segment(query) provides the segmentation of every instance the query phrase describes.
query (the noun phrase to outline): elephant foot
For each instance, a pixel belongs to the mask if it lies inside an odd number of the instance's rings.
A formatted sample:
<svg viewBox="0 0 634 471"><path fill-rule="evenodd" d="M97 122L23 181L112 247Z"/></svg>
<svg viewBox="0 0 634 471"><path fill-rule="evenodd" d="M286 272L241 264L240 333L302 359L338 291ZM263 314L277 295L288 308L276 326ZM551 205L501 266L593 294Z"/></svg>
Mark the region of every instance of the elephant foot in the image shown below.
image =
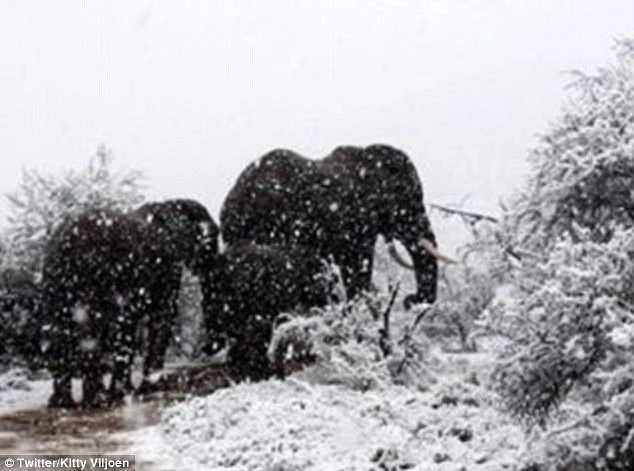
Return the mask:
<svg viewBox="0 0 634 471"><path fill-rule="evenodd" d="M134 393L135 392L135 388L130 379L127 379L123 386L124 391L128 394Z"/></svg>
<svg viewBox="0 0 634 471"><path fill-rule="evenodd" d="M162 375L155 381L151 381L146 378L145 377L135 392L136 395L147 395L158 392L163 391L167 389L167 382Z"/></svg>
<svg viewBox="0 0 634 471"><path fill-rule="evenodd" d="M103 384L102 379L99 375L90 374L83 377L83 394L81 403L82 407L89 408L97 408L102 407L106 400L105 388Z"/></svg>
<svg viewBox="0 0 634 471"><path fill-rule="evenodd" d="M110 391L105 399L104 404L106 407L113 408L119 407L125 405L125 395L124 391L120 390L113 390L115 391Z"/></svg>
<svg viewBox="0 0 634 471"><path fill-rule="evenodd" d="M105 392L101 392L90 397L82 400L81 407L85 409L101 409L109 407L109 401L106 396Z"/></svg>
<svg viewBox="0 0 634 471"><path fill-rule="evenodd" d="M50 398L48 402L48 408L75 408L77 405L72 398L70 392L66 393L54 392Z"/></svg>
<svg viewBox="0 0 634 471"><path fill-rule="evenodd" d="M238 382L247 381L256 382L265 380L275 376L283 376L283 370L281 371L268 363L258 361L256 362L230 362L228 365L231 376Z"/></svg>

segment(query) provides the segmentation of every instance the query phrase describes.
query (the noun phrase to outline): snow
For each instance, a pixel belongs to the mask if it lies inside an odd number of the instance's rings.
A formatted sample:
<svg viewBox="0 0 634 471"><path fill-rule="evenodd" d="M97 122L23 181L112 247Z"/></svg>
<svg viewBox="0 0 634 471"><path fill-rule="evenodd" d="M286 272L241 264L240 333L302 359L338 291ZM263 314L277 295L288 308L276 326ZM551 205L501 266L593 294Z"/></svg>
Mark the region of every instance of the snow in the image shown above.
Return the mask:
<svg viewBox="0 0 634 471"><path fill-rule="evenodd" d="M24 370L14 368L0 374L0 415L18 410L42 406L46 404L52 390L52 381L47 379L45 380L29 380Z"/></svg>
<svg viewBox="0 0 634 471"><path fill-rule="evenodd" d="M206 397L194 398L165 410L159 425L137 433L133 450L142 461L153 462L156 469L170 469L176 465L190 469L264 470L349 470L382 469L456 470L465 469L488 470L515 469L526 451L524 432L497 410L495 397L475 381L477 369L490 361L490 356L446 356L445 379L426 392L396 385L362 392L342 385L310 383L312 368L285 381L273 380L256 383L244 383L218 391Z"/></svg>

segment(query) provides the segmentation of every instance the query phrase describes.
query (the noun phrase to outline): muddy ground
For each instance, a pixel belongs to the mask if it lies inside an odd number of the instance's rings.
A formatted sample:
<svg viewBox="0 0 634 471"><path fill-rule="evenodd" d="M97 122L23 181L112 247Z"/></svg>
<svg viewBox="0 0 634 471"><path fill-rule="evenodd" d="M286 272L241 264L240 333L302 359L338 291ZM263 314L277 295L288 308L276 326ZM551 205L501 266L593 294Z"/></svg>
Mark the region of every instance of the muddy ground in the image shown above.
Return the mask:
<svg viewBox="0 0 634 471"><path fill-rule="evenodd" d="M132 432L158 423L162 412L167 406L191 396L209 394L218 389L232 384L234 375L222 365L207 365L181 367L176 370L166 372L157 391L142 397L130 397L127 406L102 410L88 410L80 408L68 409L51 409L44 407L17 410L0 415L0 454L77 454L100 453L133 453L130 442L125 439L125 432ZM137 469L156 469L152 463L137 462Z"/></svg>

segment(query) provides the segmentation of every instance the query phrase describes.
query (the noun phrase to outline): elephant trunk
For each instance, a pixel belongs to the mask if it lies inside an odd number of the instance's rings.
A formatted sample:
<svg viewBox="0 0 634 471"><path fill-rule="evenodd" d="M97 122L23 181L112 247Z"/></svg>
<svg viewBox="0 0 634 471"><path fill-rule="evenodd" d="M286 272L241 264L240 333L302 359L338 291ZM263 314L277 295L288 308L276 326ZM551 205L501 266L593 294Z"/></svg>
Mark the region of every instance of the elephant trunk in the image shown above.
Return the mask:
<svg viewBox="0 0 634 471"><path fill-rule="evenodd" d="M415 227L403 227L395 234L395 238L399 239L406 248L412 260L412 264L405 262L398 254L391 240L387 251L401 265L413 269L415 275L417 288L416 293L406 297L405 304L407 308L414 304L423 302L432 303L436 301L437 288L438 262L457 263L453 258L439 251L436 246L436 240L428 218L423 213Z"/></svg>
<svg viewBox="0 0 634 471"><path fill-rule="evenodd" d="M219 251L217 233L217 232L209 234L205 234L200 238L194 251L194 254L192 266L194 274L200 276L210 271L214 265L216 257Z"/></svg>
<svg viewBox="0 0 634 471"><path fill-rule="evenodd" d="M432 304L436 300L437 288L438 264L438 259L430 253L422 249L416 244L412 244L407 246L409 252L413 262L417 289L416 293L406 297L405 303L407 308L414 304L423 302Z"/></svg>

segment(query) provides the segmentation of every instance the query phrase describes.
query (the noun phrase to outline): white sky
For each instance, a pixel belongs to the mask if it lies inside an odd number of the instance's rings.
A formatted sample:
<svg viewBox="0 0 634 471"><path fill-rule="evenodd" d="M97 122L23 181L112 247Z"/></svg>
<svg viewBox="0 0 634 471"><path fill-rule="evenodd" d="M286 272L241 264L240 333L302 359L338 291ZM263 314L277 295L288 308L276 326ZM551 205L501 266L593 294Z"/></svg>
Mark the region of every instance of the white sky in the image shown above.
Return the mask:
<svg viewBox="0 0 634 471"><path fill-rule="evenodd" d="M0 9L0 192L16 189L23 166L55 172L83 166L101 142L115 152L117 167L143 170L148 177L149 197L189 196L201 200L217 216L222 201L241 170L251 161L275 147L286 147L313 157L322 157L338 145L386 142L406 150L415 162L423 179L426 201L449 205L467 198L466 209L496 213L498 200L522 182L528 146L557 114L565 96L566 71L576 68L589 70L611 58L612 39L633 34L634 9L630 0L412 0L166 1L130 0L102 2L1 0ZM0 203L0 222L8 212L5 200Z"/></svg>

